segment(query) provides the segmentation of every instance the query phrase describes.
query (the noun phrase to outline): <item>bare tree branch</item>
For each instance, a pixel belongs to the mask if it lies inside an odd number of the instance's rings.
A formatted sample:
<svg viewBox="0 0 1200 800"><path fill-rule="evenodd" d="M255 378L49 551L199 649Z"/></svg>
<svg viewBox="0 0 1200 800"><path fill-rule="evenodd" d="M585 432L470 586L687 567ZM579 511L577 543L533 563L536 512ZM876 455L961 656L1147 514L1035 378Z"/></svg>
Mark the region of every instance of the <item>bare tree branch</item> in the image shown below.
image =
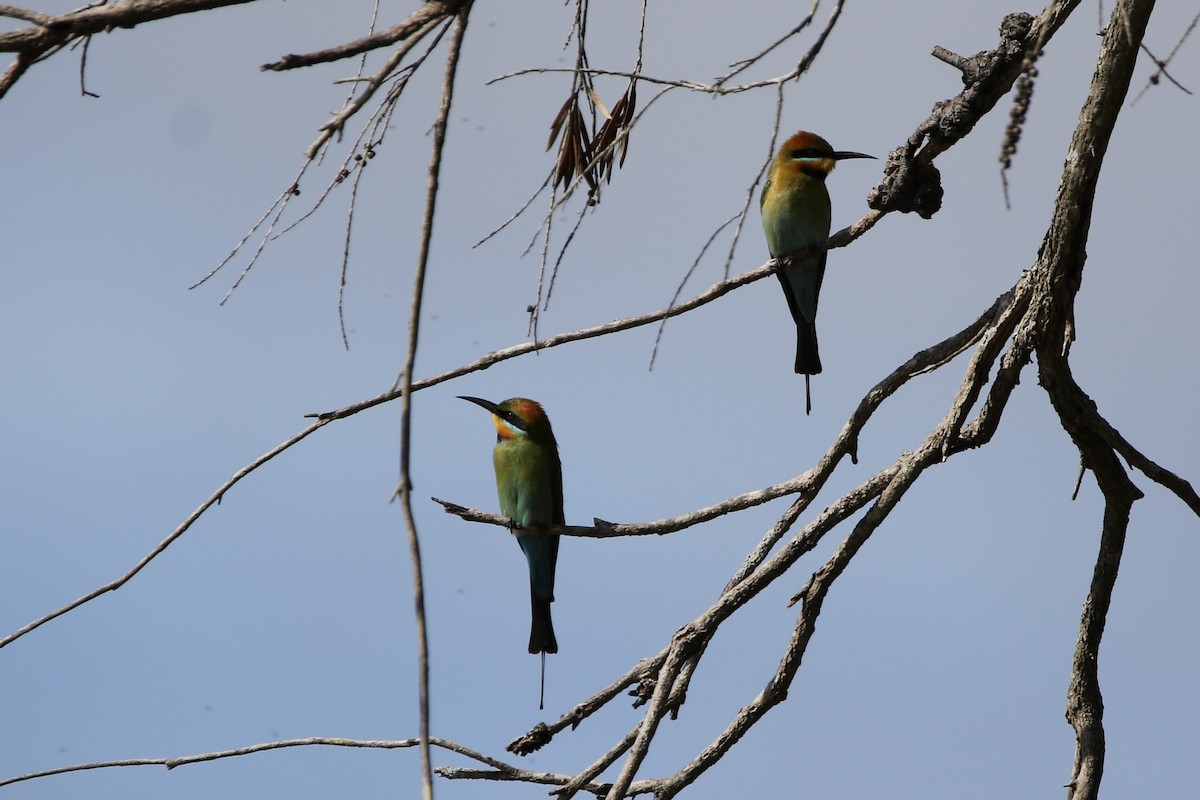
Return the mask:
<svg viewBox="0 0 1200 800"><path fill-rule="evenodd" d="M429 0L404 20L385 30L354 41L303 55L289 54L276 61L262 65L261 69L265 71L282 71L345 59L413 37L418 39L438 24L456 16L463 7L469 5L472 0Z"/></svg>
<svg viewBox="0 0 1200 800"><path fill-rule="evenodd" d="M939 155L969 133L979 119L989 112L1009 90L1025 66L1027 54L1047 42L1078 4L1079 0L1058 0L1050 3L1036 20L1026 13L1009 14L1000 26L1001 43L994 50L981 52L966 60L938 46L933 50L934 56L960 69L965 89L956 97L937 103L932 114L919 125L903 147L892 152L884 169L885 181L868 195L868 205L875 210L913 212L928 219L940 209L942 198L940 174L932 162Z"/></svg>
<svg viewBox="0 0 1200 800"><path fill-rule="evenodd" d="M0 52L13 52L17 54L15 60L0 78L0 99L4 96L26 70L33 64L71 42L116 28L131 28L141 24L178 15L247 3L254 0L140 0L140 1L91 6L56 16L52 16L11 6L0 7L0 15L16 18L36 23L34 27L0 33Z"/></svg>
<svg viewBox="0 0 1200 800"><path fill-rule="evenodd" d="M1084 464L1094 473L1106 500L1098 556L1081 619L1067 699L1067 717L1078 739L1068 794L1069 800L1093 800L1098 797L1105 753L1102 700L1098 675L1099 647L1119 566L1132 503L1142 496L1121 465L1110 438L1112 430L1071 375L1068 357L1075 336L1074 303L1082 278L1094 196L1106 150L1129 87L1144 32L1154 5L1153 0L1118 0L1105 31L1093 81L1070 146L1050 228L1045 237L1033 276L1040 294L1033 308L1042 335L1037 348L1040 381L1066 430L1079 450Z"/></svg>
<svg viewBox="0 0 1200 800"><path fill-rule="evenodd" d="M424 597L424 583L419 539L411 498L411 415L412 375L418 348L421 312L432 237L447 126L453 98L455 78L459 64L462 42L465 35L471 5L469 1L460 5L447 56L439 111L433 126L433 138L426 199L417 262L414 275L406 357L399 384L401 396L400 439L400 475L396 495L401 503L409 545L412 573L418 660L420 721L419 730L422 763L423 793L425 800L433 800L433 772L430 748L430 713L428 641Z"/></svg>
<svg viewBox="0 0 1200 800"><path fill-rule="evenodd" d="M1167 65L1172 61L1184 43L1194 31L1200 21L1200 12L1197 12L1168 55L1165 59L1159 59L1142 43L1142 50L1153 59L1158 69L1148 78L1147 83L1134 99L1130 105L1136 104L1151 87L1160 83L1162 77L1166 77L1174 85L1190 96L1194 93L1185 87L1170 74L1166 70Z"/></svg>
<svg viewBox="0 0 1200 800"><path fill-rule="evenodd" d="M636 81L716 95L735 94L781 84L797 79L806 72L820 52L825 42L839 18L843 2L837 2L824 28L818 35L817 40L801 59L795 68L784 74L771 78L733 86L723 85L746 66L767 54L775 45L747 61L735 64L735 71L710 83L687 79L666 79L643 75L638 72L604 69L595 69L590 67L560 68L537 67L513 71L489 80L489 84L508 79L533 74L570 73L591 76L606 76L625 77ZM811 11L809 16L786 36L775 44L780 44L792 35L806 28L811 22Z"/></svg>
<svg viewBox="0 0 1200 800"><path fill-rule="evenodd" d="M10 785L36 779L82 771L134 766L163 766L169 769L187 765L238 757L276 750L312 746L334 747L358 749L405 749L420 746L419 738L395 740L362 740L337 737L307 737L297 739L277 740L243 747L184 756L124 759L84 763L35 772L0 780L0 788ZM430 739L430 745L473 759L499 772L522 777L513 779L529 780L533 774L516 768L457 743L435 737Z"/></svg>
<svg viewBox="0 0 1200 800"><path fill-rule="evenodd" d="M51 15L29 9L25 9L8 5L0 5L0 16L9 17L33 23L40 26L46 26L55 18Z"/></svg>
<svg viewBox="0 0 1200 800"><path fill-rule="evenodd" d="M247 475L326 425L328 420L318 420L241 468L214 492L169 535L121 577L96 589L64 606L29 623L0 640L0 649L44 624L77 608L106 593L120 588L130 580L192 526L206 510L219 503L224 494Z"/></svg>

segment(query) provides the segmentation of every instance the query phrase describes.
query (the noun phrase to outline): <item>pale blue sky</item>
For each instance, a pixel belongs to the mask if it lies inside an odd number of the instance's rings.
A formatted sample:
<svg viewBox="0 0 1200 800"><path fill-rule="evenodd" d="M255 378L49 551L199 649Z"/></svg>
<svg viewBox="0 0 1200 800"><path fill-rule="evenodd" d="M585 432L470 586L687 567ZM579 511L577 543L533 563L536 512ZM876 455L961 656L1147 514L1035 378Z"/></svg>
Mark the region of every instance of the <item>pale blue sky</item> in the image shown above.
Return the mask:
<svg viewBox="0 0 1200 800"><path fill-rule="evenodd" d="M63 53L33 68L0 103L0 232L4 265L0 301L0 637L122 574L240 467L308 424L303 418L389 389L401 365L440 60L413 82L360 192L345 304L351 349L342 349L335 308L347 192L269 249L228 305L217 306L244 258L195 291L186 288L217 264L295 174L318 126L341 104L349 63L273 75L258 64L360 36L371 5L290 0L199 14L95 38L88 56L89 99L78 97L78 54ZM523 559L506 532L445 516L430 495L494 511L490 423L456 395L535 397L546 406L562 447L567 521L640 521L672 516L805 472L829 445L864 392L906 358L972 321L1034 261L1099 42L1094 7L1081 8L1045 51L1005 210L996 163L1008 102L940 160L946 207L931 221L895 214L829 261L819 320L826 372L813 381L814 414L803 416L803 381L791 373L793 326L773 278L743 288L668 326L653 373L646 370L655 332L646 328L514 360L414 396L413 475L431 624L433 733L499 757L508 741L602 688L705 608L787 503L783 500L668 537L563 541L554 611L561 652L548 661L546 713L537 712L537 659L525 653L529 609ZM183 755L303 736L401 739L417 734L411 582L399 507L387 502L397 479L399 405L391 403L327 427L244 481L132 582L0 650L0 777L95 760ZM1097 544L1101 503L1091 476L1070 502L1079 459L1028 368L992 444L929 471L832 590L790 697L694 786L692 797L758 796L975 798L1060 797L1070 774L1074 735L1062 716L1072 648ZM1105 415L1141 452L1194 481L1200 475L1196 407L1196 101L1164 83L1122 114L1099 185L1073 355L1074 373ZM416 375L429 376L524 339L538 261L519 257L545 204L480 249L473 245L528 198L550 166L545 134L570 85L563 73L484 83L516 68L572 65L563 49L572 6L478 3L467 35L448 144ZM557 333L663 307L711 230L738 209L767 152L775 95L769 90L718 99L676 92L659 101L634 132L628 159L568 252L541 332ZM1141 488L1101 655L1108 738L1105 797L1181 797L1196 750L1200 525L1180 502L1137 473ZM960 84L958 72L928 55L935 44L965 55L994 46L1002 15L1021 8L991 0L952 15L930 2L850 5L809 75L786 90L785 130L814 129L838 147L884 156ZM0 789L7 798L417 796L417 752L302 748L176 769L141 767L54 777ZM678 722L665 722L641 776L671 773L707 744L772 674L797 616L785 603L846 534L841 530L726 625L706 655ZM777 37L803 13L796 3L728 3L651 3L645 74L707 81ZM813 512L913 447L945 412L962 374L963 359L894 396L863 431L859 465L842 464ZM624 700L517 765L566 773L582 768L641 718ZM633 65L638 2L592 4L591 65L620 70ZM860 217L883 162L844 162L830 179L836 228ZM540 787L438 782L439 798L542 797ZM1151 23L1148 46L1165 55L1194 11L1163 5ZM749 218L732 266L740 273L767 260L756 213ZM782 74L813 39L805 35L744 77ZM689 296L721 279L725 237L688 286ZM1192 44L1172 64L1177 78L1200 89L1200 63ZM303 209L333 172L336 159L304 181ZM611 104L624 82L597 82ZM407 13L409 4L388 4L384 20Z"/></svg>

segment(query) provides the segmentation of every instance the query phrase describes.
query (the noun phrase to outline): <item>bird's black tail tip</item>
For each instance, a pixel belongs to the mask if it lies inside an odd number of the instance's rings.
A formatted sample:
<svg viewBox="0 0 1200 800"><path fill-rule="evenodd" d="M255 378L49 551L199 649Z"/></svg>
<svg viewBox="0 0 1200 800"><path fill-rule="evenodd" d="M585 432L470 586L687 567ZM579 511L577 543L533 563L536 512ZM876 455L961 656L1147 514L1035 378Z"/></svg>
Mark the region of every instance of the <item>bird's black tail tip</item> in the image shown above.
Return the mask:
<svg viewBox="0 0 1200 800"><path fill-rule="evenodd" d="M532 621L528 649L529 654L543 653L554 654L558 652L558 645L553 627L552 618L550 612L550 601L543 600L535 596L531 596L532 602Z"/></svg>

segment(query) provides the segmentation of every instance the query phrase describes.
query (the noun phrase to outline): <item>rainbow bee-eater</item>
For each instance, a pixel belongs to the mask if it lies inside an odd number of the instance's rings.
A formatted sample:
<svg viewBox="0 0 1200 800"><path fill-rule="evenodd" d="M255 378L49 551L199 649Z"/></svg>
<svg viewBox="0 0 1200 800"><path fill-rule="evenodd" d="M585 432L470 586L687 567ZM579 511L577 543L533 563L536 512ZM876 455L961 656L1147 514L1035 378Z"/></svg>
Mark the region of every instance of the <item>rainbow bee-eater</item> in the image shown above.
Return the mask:
<svg viewBox="0 0 1200 800"><path fill-rule="evenodd" d="M824 181L838 160L875 157L855 152L835 151L826 140L810 132L799 131L786 141L773 159L760 198L761 217L770 255L777 260L786 258L776 273L783 287L789 308L797 328L796 374L805 374L806 414L811 412L810 376L822 372L818 348L815 324L819 295L826 263L825 243L829 236L831 225L831 203Z"/></svg>
<svg viewBox="0 0 1200 800"><path fill-rule="evenodd" d="M545 526L565 524L561 464L554 435L549 420L540 404L532 400L518 397L495 403L475 397L460 397L491 412L497 436L493 459L501 512L511 520L511 528L528 563L532 616L528 653L542 653L542 683L544 696L545 653L557 653L558 647L552 623L550 604L554 601L555 571L560 535L544 533Z"/></svg>

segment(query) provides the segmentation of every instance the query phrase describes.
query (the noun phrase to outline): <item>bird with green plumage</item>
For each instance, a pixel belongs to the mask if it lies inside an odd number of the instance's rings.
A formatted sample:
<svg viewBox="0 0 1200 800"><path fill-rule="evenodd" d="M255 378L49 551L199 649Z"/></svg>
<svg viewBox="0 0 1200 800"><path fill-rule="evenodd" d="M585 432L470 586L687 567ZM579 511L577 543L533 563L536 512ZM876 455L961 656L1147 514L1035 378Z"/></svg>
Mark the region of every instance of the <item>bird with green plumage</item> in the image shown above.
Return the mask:
<svg viewBox="0 0 1200 800"><path fill-rule="evenodd" d="M811 413L810 376L822 372L815 325L819 295L826 265L825 244L831 229L831 204L825 180L839 160L875 158L862 153L834 150L826 140L810 132L801 131L788 138L773 159L760 198L761 217L770 255L779 263L778 276L797 330L795 373L805 375L806 413Z"/></svg>
<svg viewBox="0 0 1200 800"><path fill-rule="evenodd" d="M515 397L496 403L476 397L462 396L466 400L490 411L497 434L493 462L501 512L512 521L510 527L526 559L529 573L532 619L527 652L542 655L542 682L544 699L545 655L559 652L549 607L554 600L555 573L560 535L545 533L545 527L565 524L561 464L556 441L549 420L540 404L527 398Z"/></svg>

